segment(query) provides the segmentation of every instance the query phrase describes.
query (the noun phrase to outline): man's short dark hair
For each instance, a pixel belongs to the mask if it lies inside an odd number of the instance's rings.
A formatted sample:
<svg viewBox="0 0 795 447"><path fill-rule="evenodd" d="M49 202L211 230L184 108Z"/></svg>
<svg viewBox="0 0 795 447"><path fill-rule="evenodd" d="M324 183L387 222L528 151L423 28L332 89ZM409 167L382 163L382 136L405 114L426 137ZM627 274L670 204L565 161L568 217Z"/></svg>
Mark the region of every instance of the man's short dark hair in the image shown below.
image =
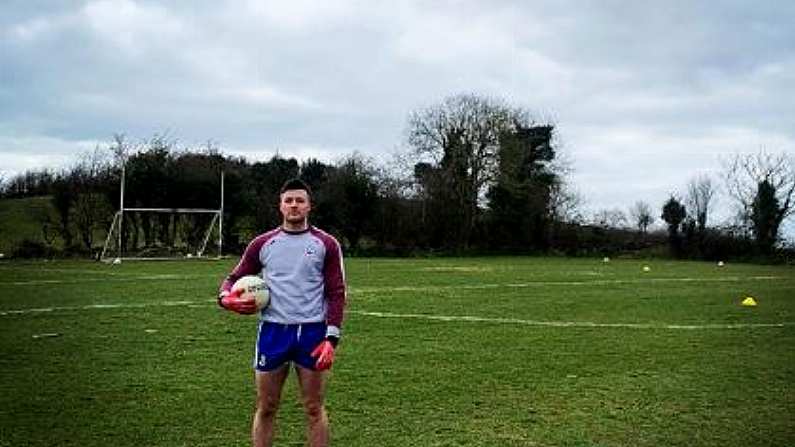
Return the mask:
<svg viewBox="0 0 795 447"><path fill-rule="evenodd" d="M312 194L310 187L302 180L299 178L293 178L286 181L281 188L280 193L282 195L285 191L292 190L302 190L306 191L308 196L311 198Z"/></svg>

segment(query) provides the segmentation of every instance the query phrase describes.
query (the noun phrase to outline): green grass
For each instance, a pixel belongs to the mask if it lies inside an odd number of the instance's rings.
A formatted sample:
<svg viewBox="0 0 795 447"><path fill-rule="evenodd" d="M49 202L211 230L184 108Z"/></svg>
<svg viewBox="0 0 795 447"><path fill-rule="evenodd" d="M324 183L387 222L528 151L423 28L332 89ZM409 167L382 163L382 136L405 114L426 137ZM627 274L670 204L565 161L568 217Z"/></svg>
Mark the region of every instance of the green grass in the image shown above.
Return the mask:
<svg viewBox="0 0 795 447"><path fill-rule="evenodd" d="M327 398L335 446L795 446L795 268L658 261L612 261L552 258L472 258L417 260L347 259L346 264L350 291L347 319ZM246 446L254 395L250 365L256 319L222 312L212 302L218 283L236 260L223 261L126 263L115 266L86 262L0 262L0 446ZM278 423L277 445L303 445L303 420L293 376L288 382ZM738 304L747 294L756 297L760 306L749 309Z"/></svg>

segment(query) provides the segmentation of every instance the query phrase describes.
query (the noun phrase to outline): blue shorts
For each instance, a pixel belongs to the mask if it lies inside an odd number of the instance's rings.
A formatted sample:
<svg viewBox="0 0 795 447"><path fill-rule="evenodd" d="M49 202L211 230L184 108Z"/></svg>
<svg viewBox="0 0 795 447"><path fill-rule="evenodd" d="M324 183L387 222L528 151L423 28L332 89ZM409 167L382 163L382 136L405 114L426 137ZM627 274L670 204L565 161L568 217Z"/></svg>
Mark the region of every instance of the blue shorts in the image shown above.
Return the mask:
<svg viewBox="0 0 795 447"><path fill-rule="evenodd" d="M306 369L315 370L316 359L309 354L325 339L327 327L325 323L284 324L261 321L259 325L255 354L253 364L254 369L258 371L272 371L280 367L287 362L292 362Z"/></svg>

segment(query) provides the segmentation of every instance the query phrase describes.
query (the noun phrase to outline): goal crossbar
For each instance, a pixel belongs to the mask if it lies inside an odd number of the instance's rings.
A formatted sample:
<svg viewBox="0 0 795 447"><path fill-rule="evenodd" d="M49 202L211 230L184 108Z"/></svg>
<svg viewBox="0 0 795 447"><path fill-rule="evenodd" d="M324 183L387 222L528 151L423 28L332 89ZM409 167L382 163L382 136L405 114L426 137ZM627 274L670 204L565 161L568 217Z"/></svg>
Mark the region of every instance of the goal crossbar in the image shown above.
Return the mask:
<svg viewBox="0 0 795 447"><path fill-rule="evenodd" d="M222 257L223 236L224 194L224 171L220 172L220 208L216 209L204 208L155 208L141 207L129 208L124 206L124 198L126 170L123 163L122 168L119 209L115 214L102 251L100 255L100 260L107 260L106 255L112 242L112 235L115 229L117 234L118 254L116 259L145 259L134 257L123 257L124 244L123 239L124 214L129 212L183 214L212 214L213 218L203 238L203 242L196 252L197 257L202 257L212 234L213 228L217 226L218 238L217 242L218 252L217 256Z"/></svg>
<svg viewBox="0 0 795 447"><path fill-rule="evenodd" d="M120 211L124 212L128 211L141 212L150 212L173 213L205 213L218 214L223 211L219 209L188 208L124 208Z"/></svg>

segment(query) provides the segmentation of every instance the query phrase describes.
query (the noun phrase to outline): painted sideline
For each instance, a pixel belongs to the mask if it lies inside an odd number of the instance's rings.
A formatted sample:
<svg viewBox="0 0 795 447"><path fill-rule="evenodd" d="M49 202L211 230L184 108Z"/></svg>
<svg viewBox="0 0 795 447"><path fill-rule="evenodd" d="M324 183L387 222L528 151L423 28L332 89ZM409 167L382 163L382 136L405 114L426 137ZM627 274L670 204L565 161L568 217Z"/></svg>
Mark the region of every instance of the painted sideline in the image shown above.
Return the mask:
<svg viewBox="0 0 795 447"><path fill-rule="evenodd" d="M599 328L661 329L680 330L725 329L766 328L783 328L789 326L795 326L795 322L771 323L705 324L701 325L687 324L668 324L660 323L656 324L646 323L602 323L583 321L547 321L527 320L511 318L495 318L468 316L451 316L424 314L407 314L382 312L357 311L353 310L346 313L372 317L382 318L419 319L447 322L468 322L518 325L548 327Z"/></svg>
<svg viewBox="0 0 795 447"><path fill-rule="evenodd" d="M457 322L503 324L544 327L569 328L618 328L641 329L694 330L719 329L781 328L795 326L795 322L769 323L708 324L698 325L691 324L639 323L602 323L583 321L549 321L527 320L512 318L495 318L458 315L441 315L377 312L354 310L348 310L347 314L358 315L368 317L402 319L418 319L445 322ZM142 308L151 307L167 307L186 306L190 307L216 305L216 299L197 301L166 301L154 303L124 304L95 304L80 306L70 306L24 309L0 311L0 316L8 316L71 311Z"/></svg>
<svg viewBox="0 0 795 447"><path fill-rule="evenodd" d="M457 289L522 288L540 286L586 286L624 284L671 283L682 282L703 282L707 283L716 282L767 281L790 279L783 276L730 276L726 277L706 278L654 278L572 281L537 281L514 283L499 283L460 285L370 287L352 288L351 291L358 293L370 293L386 291L423 291ZM110 278L91 278L40 280L10 281L0 281L0 286L23 286L53 284L77 284L87 282L169 281L206 278L206 275L155 274L148 275L121 275ZM78 271L73 273L82 273Z"/></svg>

